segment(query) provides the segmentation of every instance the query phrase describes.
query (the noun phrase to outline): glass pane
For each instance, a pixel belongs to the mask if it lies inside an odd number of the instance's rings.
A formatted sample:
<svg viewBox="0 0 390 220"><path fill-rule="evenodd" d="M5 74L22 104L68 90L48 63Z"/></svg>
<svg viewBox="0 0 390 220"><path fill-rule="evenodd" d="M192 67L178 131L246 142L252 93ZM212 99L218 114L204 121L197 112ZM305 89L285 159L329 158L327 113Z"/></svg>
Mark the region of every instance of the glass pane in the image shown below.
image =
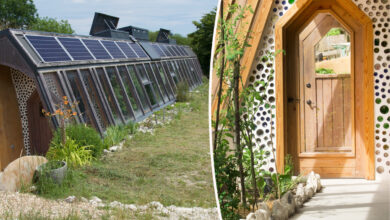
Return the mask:
<svg viewBox="0 0 390 220"><path fill-rule="evenodd" d="M146 84L144 83L149 83L150 81L147 76L144 70L144 68L142 64L137 64L139 65L136 65L137 70L142 82L142 83Z"/></svg>
<svg viewBox="0 0 390 220"><path fill-rule="evenodd" d="M162 86L161 91L157 84L156 79L152 70L150 66L150 64L145 64L146 70L147 73L152 82L152 85L154 89L156 99L159 104L162 105L164 102L161 97L160 94L159 89L161 92L161 93L165 94Z"/></svg>
<svg viewBox="0 0 390 220"><path fill-rule="evenodd" d="M152 90L152 85L150 84L146 84L145 87L146 92L150 100L152 106L155 106L157 103L157 101L154 95L153 88Z"/></svg>
<svg viewBox="0 0 390 220"><path fill-rule="evenodd" d="M166 77L170 80L172 87L173 91L171 92L174 93L175 90L176 91L176 87L175 87L178 82L178 79L176 74L174 70L170 64L165 62L163 62L163 66L166 71L167 74L170 74Z"/></svg>
<svg viewBox="0 0 390 220"><path fill-rule="evenodd" d="M64 93L61 86L56 72L52 72L54 73L44 73L43 75L47 86L50 93L52 99L55 104L57 104L61 102L64 95Z"/></svg>
<svg viewBox="0 0 390 220"><path fill-rule="evenodd" d="M125 119L126 120L128 120L130 117L130 113L127 107L127 105L125 99L124 91L122 89L120 85L119 79L117 78L116 71L114 67L108 67L106 68L107 74L108 76L114 91L114 93L118 101L120 108Z"/></svg>
<svg viewBox="0 0 390 220"><path fill-rule="evenodd" d="M344 28L340 27L336 27L330 29L324 37L316 44L314 48L315 52L315 70L317 74L350 74L351 70L351 62L350 35Z"/></svg>
<svg viewBox="0 0 390 220"><path fill-rule="evenodd" d="M143 107L145 112L149 112L150 110L150 108L148 104L147 99L142 88L142 86L137 77L136 74L134 67L135 66L128 66L128 69L132 80L134 84L136 90L140 99L140 101Z"/></svg>
<svg viewBox="0 0 390 220"><path fill-rule="evenodd" d="M97 117L97 120L99 124L102 128L106 128L107 127L109 123L105 113L103 110L103 107L100 99L97 92L94 82L93 82L91 74L89 70L81 70L81 73L82 79L87 90Z"/></svg>
<svg viewBox="0 0 390 220"><path fill-rule="evenodd" d="M121 77L127 94L129 98L133 109L136 117L138 117L143 114L142 113L142 112L138 105L137 106L136 98L135 94L132 93L131 86L132 85L127 73L125 66L119 66L118 69L119 73Z"/></svg>
<svg viewBox="0 0 390 220"><path fill-rule="evenodd" d="M160 76L162 79L165 86L166 87L170 97L172 99L174 98L173 94L173 90L172 92L171 87L166 76L162 65L160 64L162 63L157 63L158 71L160 75Z"/></svg>
<svg viewBox="0 0 390 220"><path fill-rule="evenodd" d="M106 79L104 72L105 71L101 68L96 68L96 71L102 87L108 102L110 108L113 115L114 120L116 124L117 124L121 123L120 114L118 109L115 103L115 99L110 90L108 82Z"/></svg>
<svg viewBox="0 0 390 220"><path fill-rule="evenodd" d="M86 106L87 101L86 100L84 96L83 98L81 85L79 79L78 81L77 72L75 71L67 71L66 74L68 79L70 83L71 88L75 98L78 103L78 107L80 111L81 116L87 124L91 125L95 125L92 122L89 111L87 111Z"/></svg>

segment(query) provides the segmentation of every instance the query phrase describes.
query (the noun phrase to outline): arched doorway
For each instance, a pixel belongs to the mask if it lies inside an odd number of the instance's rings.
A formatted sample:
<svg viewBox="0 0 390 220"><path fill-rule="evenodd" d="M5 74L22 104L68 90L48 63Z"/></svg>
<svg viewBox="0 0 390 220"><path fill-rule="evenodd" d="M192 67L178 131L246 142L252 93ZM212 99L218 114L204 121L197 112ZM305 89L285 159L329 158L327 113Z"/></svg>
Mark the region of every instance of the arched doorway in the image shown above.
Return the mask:
<svg viewBox="0 0 390 220"><path fill-rule="evenodd" d="M22 128L18 104L17 98L14 86L12 80L11 72L9 67L4 66L0 65L0 170L4 170L5 167L11 162L16 159L22 154L24 154L23 149L23 139Z"/></svg>
<svg viewBox="0 0 390 220"><path fill-rule="evenodd" d="M320 174L324 177L363 177L371 180L375 177L374 164L373 81L373 37L371 20L351 1L331 0L327 1L307 0L298 0L295 4L278 22L276 26L276 50L284 50L286 55L278 54L275 61L284 65L276 65L275 74L276 84L276 124L277 152L279 169L283 168L283 160L286 154L292 154L295 163L296 173L304 174L312 170ZM332 43L332 51L323 49L322 41L330 39L330 32L334 28L343 33L343 42ZM333 71L341 60L346 63L340 66L341 72ZM338 59L337 61L329 59L333 56ZM332 69L327 65L333 63ZM338 54L333 53L338 50Z"/></svg>

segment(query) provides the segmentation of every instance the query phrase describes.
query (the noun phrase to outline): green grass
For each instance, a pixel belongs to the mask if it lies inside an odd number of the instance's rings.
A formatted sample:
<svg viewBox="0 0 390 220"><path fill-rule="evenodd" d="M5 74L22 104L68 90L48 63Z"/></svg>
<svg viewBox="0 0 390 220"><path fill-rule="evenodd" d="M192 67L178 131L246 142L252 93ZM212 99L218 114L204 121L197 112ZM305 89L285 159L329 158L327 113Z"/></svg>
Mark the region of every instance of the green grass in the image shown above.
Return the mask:
<svg viewBox="0 0 390 220"><path fill-rule="evenodd" d="M119 151L92 163L90 166L76 169L73 173L71 183L62 188L66 189L46 193L41 196L55 199L62 198L72 195L89 198L94 195L106 202L117 201L128 204L138 204L143 205L152 201L158 201L167 206L172 205L188 207L216 207L213 187L209 148L208 109L208 84L204 84L199 89L201 93L192 93L190 103L194 110L190 112L184 112L169 124L155 129L154 135L138 133L131 139L126 141L123 150Z"/></svg>

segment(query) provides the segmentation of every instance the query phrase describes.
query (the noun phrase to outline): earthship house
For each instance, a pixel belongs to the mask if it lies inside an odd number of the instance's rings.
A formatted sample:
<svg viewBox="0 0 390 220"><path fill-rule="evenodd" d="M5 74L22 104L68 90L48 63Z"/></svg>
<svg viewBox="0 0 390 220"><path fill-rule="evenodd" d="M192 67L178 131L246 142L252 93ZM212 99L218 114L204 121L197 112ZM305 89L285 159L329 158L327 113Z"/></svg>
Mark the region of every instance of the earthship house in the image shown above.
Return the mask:
<svg viewBox="0 0 390 220"><path fill-rule="evenodd" d="M192 90L202 83L202 71L196 56L188 46L177 45L169 36L169 31L162 29L159 35L158 42L149 42L148 31L144 29L131 26L117 29L119 18L102 14L96 12L89 36L70 35L23 30L8 29L0 32L0 170L4 169L10 162L22 155L41 155L47 152L52 135L52 130L58 126L58 122L56 118L48 119L42 113L42 109L53 111L57 103L61 102L63 96L67 96L70 100L79 102L77 109L79 115L76 119L78 123L85 123L93 127L102 134L108 126L121 124L131 121L140 121L156 111L175 102L175 96L178 82L186 82Z"/></svg>
<svg viewBox="0 0 390 220"><path fill-rule="evenodd" d="M284 157L288 154L292 155L296 174L305 174L312 170L324 177L340 178L345 177L373 179L390 176L390 66L390 1L386 0L244 0L224 0L224 9L228 8L228 4L236 3L242 6L251 6L255 13L249 13L240 24L240 28L253 36L249 40L250 47L246 49L240 66L246 67L240 72L246 86L251 85L260 80L270 81L268 88L256 87L260 92L264 90L267 100L275 105L275 109L270 110L277 116L273 119L264 107L256 111L256 137L258 148L269 149L271 124L274 128L272 140L276 145L277 161L267 160L267 169L273 171L276 163L280 172L284 168ZM212 83L212 112L215 113L217 106L218 79L214 71ZM273 65L267 65L268 60L262 58L267 54L276 51L285 51L277 54ZM275 73L270 77L274 69Z"/></svg>

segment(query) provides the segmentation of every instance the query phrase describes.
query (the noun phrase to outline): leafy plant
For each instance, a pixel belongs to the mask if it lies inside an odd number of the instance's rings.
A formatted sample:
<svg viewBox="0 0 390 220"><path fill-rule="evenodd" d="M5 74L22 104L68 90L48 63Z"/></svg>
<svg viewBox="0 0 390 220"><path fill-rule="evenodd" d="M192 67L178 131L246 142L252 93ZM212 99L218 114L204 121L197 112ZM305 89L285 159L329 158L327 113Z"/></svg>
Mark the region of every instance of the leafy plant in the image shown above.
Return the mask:
<svg viewBox="0 0 390 220"><path fill-rule="evenodd" d="M66 133L69 138L75 141L75 143L79 146L90 146L89 150L91 150L94 158L97 158L102 154L104 147L102 139L99 133L93 128L87 125L81 124L72 124L66 127ZM61 140L60 130L58 130L53 134L52 144L56 144L56 145L60 144Z"/></svg>
<svg viewBox="0 0 390 220"><path fill-rule="evenodd" d="M105 148L111 147L111 146L119 144L121 141L125 139L125 138L128 134L128 130L127 130L125 125L122 124L122 125L111 126L107 128L104 138L104 144Z"/></svg>
<svg viewBox="0 0 390 220"><path fill-rule="evenodd" d="M182 81L177 84L177 92L176 101L179 102L187 102L189 99L189 87L187 83Z"/></svg>
<svg viewBox="0 0 390 220"><path fill-rule="evenodd" d="M62 145L62 143L53 143L50 148L46 155L46 157L50 160L62 161L66 161L68 165L68 167L73 168L75 168L87 165L89 165L93 158L91 149L90 151L91 146L79 146L75 141L68 137L66 137L66 141L65 145Z"/></svg>
<svg viewBox="0 0 390 220"><path fill-rule="evenodd" d="M316 71L316 73L321 74L333 74L336 72L332 69L324 68L318 68L314 71Z"/></svg>

